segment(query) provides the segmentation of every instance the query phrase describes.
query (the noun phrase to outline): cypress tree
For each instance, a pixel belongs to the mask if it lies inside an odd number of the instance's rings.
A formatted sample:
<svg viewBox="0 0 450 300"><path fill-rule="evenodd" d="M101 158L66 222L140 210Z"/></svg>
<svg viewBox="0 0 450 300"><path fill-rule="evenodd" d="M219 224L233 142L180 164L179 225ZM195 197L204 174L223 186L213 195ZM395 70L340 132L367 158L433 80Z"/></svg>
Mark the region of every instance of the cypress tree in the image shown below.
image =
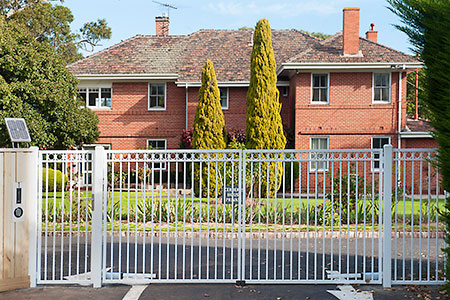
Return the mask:
<svg viewBox="0 0 450 300"><path fill-rule="evenodd" d="M246 145L248 149L284 149L286 144L286 139L283 132L283 128L281 116L281 105L279 101L279 92L276 86L277 79L276 72L276 64L271 39L271 29L267 19L262 19L257 23L253 38L253 47L251 55L251 72L249 89L247 95L247 107L246 126L247 140ZM282 167L282 163L269 163L269 183L270 195L274 195L281 185ZM261 178L261 185L263 189L267 186L265 178ZM278 185L275 188L275 177ZM262 177L268 176L265 173ZM266 170L267 166L262 169Z"/></svg>
<svg viewBox="0 0 450 300"><path fill-rule="evenodd" d="M424 70L426 79L425 86L426 92L424 98L429 111L431 124L434 128L433 136L439 144L438 162L441 178L441 188L446 191L450 191L450 77L449 73L450 65L450 0L388 0L391 10L400 17L404 26L395 26L407 34L415 50L426 65ZM450 198L446 198L445 203L447 211L441 211L442 219L446 223L445 238L446 246L443 250L447 258L444 272L447 279L445 289L450 292L450 246Z"/></svg>
<svg viewBox="0 0 450 300"><path fill-rule="evenodd" d="M193 129L192 145L193 149L224 149L226 146L225 123L220 101L220 94L212 61L207 60L202 70L201 83L199 94L199 101L196 112ZM196 164L194 172L195 179L194 188L194 192L198 195L200 191L203 196L213 196L221 193L222 180L218 179L216 183L216 162L206 162L201 164ZM209 155L216 155L215 154L202 154L204 160Z"/></svg>

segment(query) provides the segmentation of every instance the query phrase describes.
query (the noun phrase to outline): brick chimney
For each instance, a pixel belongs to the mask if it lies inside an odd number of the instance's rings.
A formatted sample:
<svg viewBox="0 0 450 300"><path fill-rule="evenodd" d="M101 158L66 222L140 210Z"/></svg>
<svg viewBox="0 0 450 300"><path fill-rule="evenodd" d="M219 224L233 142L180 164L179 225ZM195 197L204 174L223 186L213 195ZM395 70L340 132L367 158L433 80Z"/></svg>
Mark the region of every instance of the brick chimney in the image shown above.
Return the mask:
<svg viewBox="0 0 450 300"><path fill-rule="evenodd" d="M366 39L367 39L376 43L377 41L377 39L378 31L375 31L374 28L375 24L371 23L373 24L370 24L370 30L366 32Z"/></svg>
<svg viewBox="0 0 450 300"><path fill-rule="evenodd" d="M156 35L161 35L165 36L169 35L169 17L165 14L162 16L160 16L155 18L156 28Z"/></svg>
<svg viewBox="0 0 450 300"><path fill-rule="evenodd" d="M357 56L360 54L359 43L359 28L360 8L344 8L343 13L343 50L344 56Z"/></svg>

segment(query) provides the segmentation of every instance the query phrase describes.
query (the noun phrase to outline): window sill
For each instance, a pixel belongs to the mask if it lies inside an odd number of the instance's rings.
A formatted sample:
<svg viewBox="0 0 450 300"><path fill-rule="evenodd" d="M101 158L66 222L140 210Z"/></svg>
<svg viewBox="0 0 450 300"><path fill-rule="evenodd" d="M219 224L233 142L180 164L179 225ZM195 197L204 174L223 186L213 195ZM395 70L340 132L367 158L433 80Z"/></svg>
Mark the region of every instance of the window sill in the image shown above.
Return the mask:
<svg viewBox="0 0 450 300"><path fill-rule="evenodd" d="M166 111L166 108L148 108L148 111Z"/></svg>
<svg viewBox="0 0 450 300"><path fill-rule="evenodd" d="M87 106L87 108L91 109L93 111L112 111L112 108L110 107L97 107Z"/></svg>

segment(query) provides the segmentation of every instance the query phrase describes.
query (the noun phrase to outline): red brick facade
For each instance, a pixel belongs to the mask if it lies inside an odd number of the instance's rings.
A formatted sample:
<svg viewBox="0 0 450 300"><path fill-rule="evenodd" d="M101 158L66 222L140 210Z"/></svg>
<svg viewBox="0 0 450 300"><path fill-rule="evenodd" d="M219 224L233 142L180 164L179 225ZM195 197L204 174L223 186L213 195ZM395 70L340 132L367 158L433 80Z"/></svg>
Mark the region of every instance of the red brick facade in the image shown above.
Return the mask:
<svg viewBox="0 0 450 300"><path fill-rule="evenodd" d="M391 100L389 104L373 104L372 72L326 72L329 76L329 95L328 104L311 104L311 72L303 72L291 77L287 96L283 96L284 87L280 87L281 112L284 126L294 133L295 149L310 149L310 137L328 137L330 149L372 148L372 137L390 137L392 144L397 147L398 126L399 72L391 72ZM166 139L168 148L179 148L181 132L186 128L186 116L188 129L192 128L198 102L199 87L179 87L173 82L166 82L166 109L162 111L148 110L148 81L140 82L112 82L112 110L96 110L100 120L99 128L101 133L99 143L111 144L114 149L142 149L146 147L148 139ZM223 110L227 130L246 128L246 87L228 87L229 103L228 109ZM437 146L433 139L404 139L401 147L412 148L432 148ZM406 127L406 107L405 103L406 81L406 73L402 72L402 110L401 128ZM188 96L188 112L186 115L186 96Z"/></svg>

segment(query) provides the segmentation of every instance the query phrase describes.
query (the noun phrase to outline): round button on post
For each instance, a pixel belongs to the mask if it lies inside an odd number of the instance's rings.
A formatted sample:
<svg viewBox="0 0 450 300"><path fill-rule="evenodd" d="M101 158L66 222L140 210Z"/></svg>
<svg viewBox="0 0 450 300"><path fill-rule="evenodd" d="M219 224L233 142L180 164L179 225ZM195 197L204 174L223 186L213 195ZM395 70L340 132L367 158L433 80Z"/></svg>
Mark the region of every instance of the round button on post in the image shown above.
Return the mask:
<svg viewBox="0 0 450 300"><path fill-rule="evenodd" d="M19 207L15 209L14 212L14 216L17 218L21 218L23 215L23 209Z"/></svg>

